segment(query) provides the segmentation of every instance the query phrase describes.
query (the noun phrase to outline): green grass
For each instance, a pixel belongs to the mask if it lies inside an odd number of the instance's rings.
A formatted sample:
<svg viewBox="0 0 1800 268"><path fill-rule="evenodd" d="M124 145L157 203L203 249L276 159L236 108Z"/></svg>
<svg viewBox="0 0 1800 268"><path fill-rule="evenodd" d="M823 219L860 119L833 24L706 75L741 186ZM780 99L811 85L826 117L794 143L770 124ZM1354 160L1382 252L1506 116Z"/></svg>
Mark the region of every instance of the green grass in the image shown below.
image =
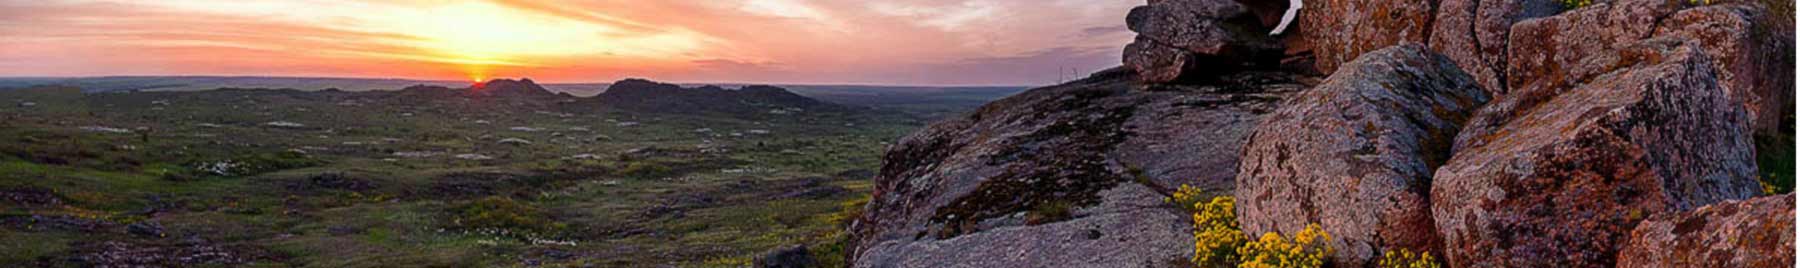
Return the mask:
<svg viewBox="0 0 1800 268"><path fill-rule="evenodd" d="M748 117L642 113L607 109L561 107L553 102L502 103L476 99L418 100L273 91L220 91L86 95L68 90L0 90L0 166L0 191L40 188L53 193L59 205L0 204L1 217L62 216L89 219L114 226L100 231L45 230L0 225L0 263L23 263L41 259L66 260L88 243L103 241L176 242L194 236L216 244L270 252L246 266L281 267L523 267L526 260L550 266L739 266L767 250L790 244L810 244L842 251L842 205L871 188L867 180L828 180L816 186L799 183L803 178L828 177L846 170L876 170L884 144L920 126L916 119L876 113ZM169 238L140 237L123 232L123 225L145 221L165 225ZM807 187L834 187L850 193L811 198L779 198ZM242 164L229 172L207 172L202 165L227 160ZM87 126L148 130L148 135L83 130ZM282 128L265 125L274 121L302 122L304 128ZM501 138L530 139L530 145L499 144ZM483 154L492 160L463 160L458 154ZM38 103L32 108L10 105L18 100ZM401 156L401 152L427 152L425 157ZM538 132L514 131L513 127L540 128ZM570 158L589 153L596 159ZM617 122L639 122L623 128ZM73 266L53 260L51 266Z"/></svg>

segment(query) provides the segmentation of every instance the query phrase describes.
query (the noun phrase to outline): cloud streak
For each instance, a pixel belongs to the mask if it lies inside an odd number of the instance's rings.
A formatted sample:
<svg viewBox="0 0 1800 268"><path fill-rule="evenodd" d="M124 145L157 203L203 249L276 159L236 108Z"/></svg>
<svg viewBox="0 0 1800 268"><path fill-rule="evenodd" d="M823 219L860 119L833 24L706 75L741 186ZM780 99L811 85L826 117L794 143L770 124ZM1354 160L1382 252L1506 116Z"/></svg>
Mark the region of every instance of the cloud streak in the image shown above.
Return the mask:
<svg viewBox="0 0 1800 268"><path fill-rule="evenodd" d="M542 1L506 0L470 1L389 0L374 1L308 0L231 2L174 0L148 2L116 0L84 1L0 1L0 45L0 76L189 75L285 75L451 79L528 76L542 81L563 82L609 81L627 77L693 82L826 83L948 85L1038 85L1056 82L1059 69L1072 68L1084 73L1118 64L1118 51L1131 37L1123 31L1123 15L1135 1L1019 0L893 0L889 1L799 0L646 1L624 0Z"/></svg>

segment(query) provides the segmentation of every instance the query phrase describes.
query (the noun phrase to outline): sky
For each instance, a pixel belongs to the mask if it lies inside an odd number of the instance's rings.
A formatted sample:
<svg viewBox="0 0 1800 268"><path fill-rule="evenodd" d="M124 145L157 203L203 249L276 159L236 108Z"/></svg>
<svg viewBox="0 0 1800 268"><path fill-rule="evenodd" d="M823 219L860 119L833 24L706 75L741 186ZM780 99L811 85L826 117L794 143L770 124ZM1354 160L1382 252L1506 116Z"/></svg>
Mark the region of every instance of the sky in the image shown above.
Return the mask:
<svg viewBox="0 0 1800 268"><path fill-rule="evenodd" d="M387 0L365 1L325 0L42 0L22 1L0 0L0 76L218 75L395 78L468 81L520 76L551 83L608 82L628 77L678 82L729 82L793 84L976 85L1044 85L1118 65L1122 48L1133 36L1124 26L1125 13L1142 0L597 0L575 1L513 0Z"/></svg>

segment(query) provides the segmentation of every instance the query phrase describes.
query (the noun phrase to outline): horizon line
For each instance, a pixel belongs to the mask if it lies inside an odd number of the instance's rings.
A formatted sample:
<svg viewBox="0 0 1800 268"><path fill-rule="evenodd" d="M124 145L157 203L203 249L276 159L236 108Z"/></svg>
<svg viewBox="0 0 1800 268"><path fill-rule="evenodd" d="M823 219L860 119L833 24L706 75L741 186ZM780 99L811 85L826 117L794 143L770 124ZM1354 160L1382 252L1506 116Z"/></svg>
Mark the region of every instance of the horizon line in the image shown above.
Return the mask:
<svg viewBox="0 0 1800 268"><path fill-rule="evenodd" d="M1011 88L1029 88L1051 86L1056 84L1033 85L999 84L986 85L972 84L886 84L843 82L797 83L739 82L722 82L718 81L704 82L687 82L660 80L642 77L628 77L610 81L556 82L544 82L533 79L538 84L610 84L629 79L641 79L664 83L683 85L759 85L782 86L856 86L879 87L930 87L953 88L1002 87ZM16 76L0 75L0 79L87 79L110 78L267 78L290 79L347 79L370 80L388 80L422 82L469 84L474 83L463 80L445 80L387 77L343 76L312 76L298 75L294 76L274 75L205 75L104 75L82 76ZM490 78L489 82L496 79L531 79L531 77L498 77Z"/></svg>

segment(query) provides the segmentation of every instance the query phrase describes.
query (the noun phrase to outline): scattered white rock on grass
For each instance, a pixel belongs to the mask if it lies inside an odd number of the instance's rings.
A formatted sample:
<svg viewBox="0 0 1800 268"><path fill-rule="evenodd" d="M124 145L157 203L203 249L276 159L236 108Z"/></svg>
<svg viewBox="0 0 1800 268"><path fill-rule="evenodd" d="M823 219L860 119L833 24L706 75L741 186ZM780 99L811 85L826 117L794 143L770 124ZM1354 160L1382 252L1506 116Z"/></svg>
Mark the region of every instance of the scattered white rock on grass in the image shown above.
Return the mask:
<svg viewBox="0 0 1800 268"><path fill-rule="evenodd" d="M454 156L459 159L470 160L490 160L495 158L488 156L480 154L459 154Z"/></svg>
<svg viewBox="0 0 1800 268"><path fill-rule="evenodd" d="M439 152L423 151L406 151L404 152L394 152L393 155L398 157L411 158L420 158L431 157L436 156L440 154Z"/></svg>
<svg viewBox="0 0 1800 268"><path fill-rule="evenodd" d="M638 125L641 123L628 121L626 122L620 122L616 124L616 126L621 127L629 127Z"/></svg>
<svg viewBox="0 0 1800 268"><path fill-rule="evenodd" d="M710 128L696 128L698 129L694 129L693 132L698 133L706 133L714 131Z"/></svg>
<svg viewBox="0 0 1800 268"><path fill-rule="evenodd" d="M746 131L746 133L757 135L765 135L770 133L770 131L769 130L757 129L754 129Z"/></svg>
<svg viewBox="0 0 1800 268"><path fill-rule="evenodd" d="M575 155L568 157L569 159L582 160L598 160L602 158L598 155L594 154L577 154L579 155Z"/></svg>
<svg viewBox="0 0 1800 268"><path fill-rule="evenodd" d="M22 102L17 105L20 107L32 107L37 106L37 103L33 102Z"/></svg>
<svg viewBox="0 0 1800 268"><path fill-rule="evenodd" d="M218 128L223 127L222 125L210 123L198 123L200 124L196 124L196 126L208 128Z"/></svg>
<svg viewBox="0 0 1800 268"><path fill-rule="evenodd" d="M307 125L299 123L286 121L274 121L272 122L265 123L265 125L273 127L284 128L303 128Z"/></svg>
<svg viewBox="0 0 1800 268"><path fill-rule="evenodd" d="M531 141L519 138L505 138L498 141L498 143L502 144L515 145L529 145L534 143Z"/></svg>
<svg viewBox="0 0 1800 268"><path fill-rule="evenodd" d="M126 134L133 133L133 131L128 129L110 127L102 126L85 126L79 128L85 131L95 132L114 133Z"/></svg>
<svg viewBox="0 0 1800 268"><path fill-rule="evenodd" d="M511 127L510 130L523 132L536 132L543 131L543 129L539 128L520 126L516 127Z"/></svg>
<svg viewBox="0 0 1800 268"><path fill-rule="evenodd" d="M569 127L568 130L571 131L582 132L586 132L591 131L589 128L585 127Z"/></svg>
<svg viewBox="0 0 1800 268"><path fill-rule="evenodd" d="M233 176L233 170L239 166L239 164L230 160L223 160L223 161L208 163L202 163L197 166L198 170L208 173L221 176Z"/></svg>
<svg viewBox="0 0 1800 268"><path fill-rule="evenodd" d="M490 124L491 122L487 120L477 120L473 122L477 124Z"/></svg>

